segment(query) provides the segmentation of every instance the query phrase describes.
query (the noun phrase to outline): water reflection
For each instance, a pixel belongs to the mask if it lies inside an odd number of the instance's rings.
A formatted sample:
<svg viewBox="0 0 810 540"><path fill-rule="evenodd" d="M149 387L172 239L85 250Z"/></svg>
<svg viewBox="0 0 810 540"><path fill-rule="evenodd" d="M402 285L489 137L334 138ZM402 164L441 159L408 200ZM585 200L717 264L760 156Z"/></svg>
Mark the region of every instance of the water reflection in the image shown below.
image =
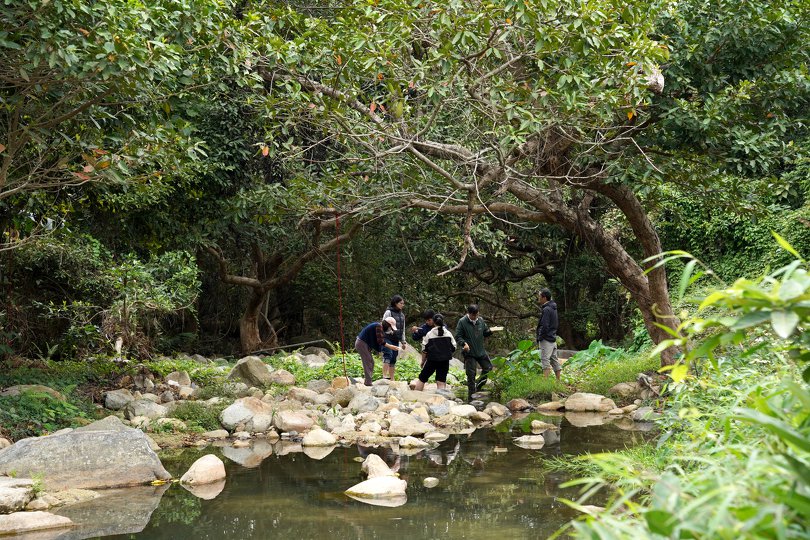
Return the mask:
<svg viewBox="0 0 810 540"><path fill-rule="evenodd" d="M226 459L227 479L221 493L212 500L199 499L179 486L171 486L155 511L145 513L149 523L140 533L126 530L127 538L198 538L202 539L294 537L303 539L332 534L350 538L400 537L425 538L545 538L577 514L559 501L559 497L576 498L576 490L559 487L570 478L543 470L542 461L545 456L616 450L644 441L648 434L623 430L611 424L580 428L561 417L530 415L501 424L498 428L451 436L434 447L408 456L389 448L353 446L335 448L317 461L289 443L276 445L255 467L247 468ZM376 506L352 500L342 492L365 479L360 462L370 453L376 453L408 483L407 503L398 507ZM515 437L532 432L521 428L535 418L561 426L559 431L544 431L545 444L541 450L524 450L512 444ZM210 448L162 456L167 469L178 477L202 454L220 451ZM439 478L438 487L428 488L422 483L428 477ZM124 534L109 529L105 534Z"/></svg>

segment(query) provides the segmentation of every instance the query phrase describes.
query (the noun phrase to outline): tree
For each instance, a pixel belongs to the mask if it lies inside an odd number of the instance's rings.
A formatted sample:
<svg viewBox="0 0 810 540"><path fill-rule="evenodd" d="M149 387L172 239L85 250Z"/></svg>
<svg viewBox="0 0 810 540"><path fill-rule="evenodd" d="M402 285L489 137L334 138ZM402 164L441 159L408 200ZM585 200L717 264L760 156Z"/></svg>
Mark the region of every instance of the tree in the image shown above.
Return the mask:
<svg viewBox="0 0 810 540"><path fill-rule="evenodd" d="M705 35L684 25L689 20L708 32L714 25L711 13L701 10L702 18L695 22L691 2L652 1L632 4L616 1L580 3L537 1L420 3L412 5L392 0L334 10L329 20L306 17L289 10L273 10L260 22L264 36L258 68L269 90L266 97L268 117L275 121L316 126L343 145L342 152L331 157L354 170L372 167L381 190L396 194L411 206L462 217L463 246L455 269L477 253L474 223L481 215L519 224L545 224L560 227L581 239L604 260L605 268L632 294L653 340L659 343L677 329L664 270L651 265L663 250L650 213L652 195L674 176L651 158L662 154L674 170L681 161L666 155L658 145L663 138L673 139L671 96L662 102L655 96L665 88L660 66L668 61L673 44L679 46L677 62L693 63L694 35ZM789 2L770 9L766 3L728 7L728 19L736 12L762 12L743 19L753 27L772 20L771 15L795 17L800 6ZM713 93L722 94L743 85L742 73L728 78L725 64L713 75ZM796 32L773 38L794 53L799 50ZM742 138L747 116L737 116L738 128L726 131ZM784 70L796 54L784 54L773 71ZM298 151L278 141L274 149L283 154ZM661 356L664 364L674 362L674 350ZM675 37L660 33L663 26L679 32Z"/></svg>
<svg viewBox="0 0 810 540"><path fill-rule="evenodd" d="M121 0L102 2L52 0L34 0L0 5L0 47L3 59L0 63L0 212L6 216L0 222L0 249L13 247L30 234L42 231L45 220L59 217L65 191L95 181L140 182L145 184L167 174L181 161L198 156L199 149L183 123L174 123L168 100L204 86L217 83L222 70L238 71L238 50L227 38L230 13L219 3L206 0L163 0L146 4Z"/></svg>

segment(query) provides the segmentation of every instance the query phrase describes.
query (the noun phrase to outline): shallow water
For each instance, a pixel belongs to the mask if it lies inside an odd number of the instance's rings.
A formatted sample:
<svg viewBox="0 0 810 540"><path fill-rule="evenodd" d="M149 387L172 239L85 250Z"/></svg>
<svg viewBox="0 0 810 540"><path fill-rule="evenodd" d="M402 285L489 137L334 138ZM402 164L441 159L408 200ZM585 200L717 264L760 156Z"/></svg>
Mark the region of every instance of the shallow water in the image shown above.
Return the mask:
<svg viewBox="0 0 810 540"><path fill-rule="evenodd" d="M227 479L221 493L210 501L198 498L179 485L122 490L118 499L108 497L108 510L100 511L90 503L62 509L59 513L71 517L83 526L57 539L96 537L173 539L316 538L322 535L337 538L470 538L481 539L546 538L577 514L558 499L576 499L577 490L559 486L570 479L564 474L544 471L542 460L550 456L617 450L643 442L651 436L647 433L623 430L612 424L579 428L562 418L534 415L522 421L507 421L493 428L478 430L469 435L452 435L435 449L405 457L382 448L338 447L319 461L297 451L280 455L291 448L290 444L271 446L261 441L257 449L268 456L264 459L236 449L211 447L161 455L165 466L177 478L201 455L215 452L226 464ZM364 479L358 458L370 451L378 453L408 481L407 502L399 507L374 506L348 498L343 491ZM513 445L513 440L532 417L559 424L561 428L541 450L526 450ZM439 486L429 489L422 485L425 477L437 477ZM252 467L246 467L231 460L229 456Z"/></svg>

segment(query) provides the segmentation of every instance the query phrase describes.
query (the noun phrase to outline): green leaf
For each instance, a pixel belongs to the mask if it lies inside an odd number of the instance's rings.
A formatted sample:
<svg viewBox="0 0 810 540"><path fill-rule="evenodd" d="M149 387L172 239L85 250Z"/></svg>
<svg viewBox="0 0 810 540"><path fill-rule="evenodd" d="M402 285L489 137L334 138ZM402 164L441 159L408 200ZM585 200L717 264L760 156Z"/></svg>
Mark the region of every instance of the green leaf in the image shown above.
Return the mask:
<svg viewBox="0 0 810 540"><path fill-rule="evenodd" d="M686 289L690 281L690 278L694 270L697 263L697 259L693 259L687 263L681 276L678 291L678 298L682 299Z"/></svg>
<svg viewBox="0 0 810 540"><path fill-rule="evenodd" d="M772 234L775 238L781 247L793 255L800 260L804 261L804 260L796 249L782 237L777 233L772 231Z"/></svg>
<svg viewBox="0 0 810 540"><path fill-rule="evenodd" d="M669 512L662 510L652 510L644 513L644 517L651 532L668 537L672 535L677 522L674 515Z"/></svg>
<svg viewBox="0 0 810 540"><path fill-rule="evenodd" d="M785 339L789 337L799 323L800 318L798 314L792 311L773 311L771 314L771 323L774 330L779 336Z"/></svg>
<svg viewBox="0 0 810 540"><path fill-rule="evenodd" d="M771 311L757 311L749 313L741 317L729 327L733 330L738 330L748 328L763 323L771 318Z"/></svg>
<svg viewBox="0 0 810 540"><path fill-rule="evenodd" d="M688 372L688 365L680 363L674 366L671 371L670 376L674 382L679 383L684 381Z"/></svg>

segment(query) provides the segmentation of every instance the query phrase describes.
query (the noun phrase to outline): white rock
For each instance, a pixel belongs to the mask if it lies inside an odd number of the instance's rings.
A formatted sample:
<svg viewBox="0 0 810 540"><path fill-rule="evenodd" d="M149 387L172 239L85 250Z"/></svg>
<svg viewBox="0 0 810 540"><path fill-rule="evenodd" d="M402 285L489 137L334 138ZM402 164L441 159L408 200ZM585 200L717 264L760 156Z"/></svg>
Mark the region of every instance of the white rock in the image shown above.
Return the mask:
<svg viewBox="0 0 810 540"><path fill-rule="evenodd" d="M450 413L464 418L468 418L478 410L474 406L467 404L462 405L452 406L450 409Z"/></svg>
<svg viewBox="0 0 810 540"><path fill-rule="evenodd" d="M191 485L209 484L224 479L226 475L224 464L217 456L210 454L200 458L194 462L187 472L181 478L181 483Z"/></svg>
<svg viewBox="0 0 810 540"><path fill-rule="evenodd" d="M400 448L425 448L430 446L430 443L423 441L425 440L418 439L414 437L408 436L410 437L404 437L400 439L399 444Z"/></svg>
<svg viewBox="0 0 810 540"><path fill-rule="evenodd" d="M393 476L378 476L367 480L355 485L348 489L345 493L351 496L364 499L380 499L401 497L406 494L407 482Z"/></svg>
<svg viewBox="0 0 810 540"><path fill-rule="evenodd" d="M317 447L334 446L337 442L337 438L330 433L316 426L303 436L302 447Z"/></svg>
<svg viewBox="0 0 810 540"><path fill-rule="evenodd" d="M423 485L427 488L433 488L439 485L439 479L434 477L428 477L423 480Z"/></svg>
<svg viewBox="0 0 810 540"><path fill-rule="evenodd" d="M565 402L565 408L567 412L606 412L617 408L613 400L597 394L577 392L568 397Z"/></svg>
<svg viewBox="0 0 810 540"><path fill-rule="evenodd" d="M396 477L396 475L388 466L380 456L376 454L369 454L363 462L362 469L367 475L369 479L387 476L392 476Z"/></svg>
<svg viewBox="0 0 810 540"><path fill-rule="evenodd" d="M545 443L545 440L542 435L524 435L526 436L519 437L514 440L514 443L518 446L523 448L534 449L539 449L543 447Z"/></svg>

